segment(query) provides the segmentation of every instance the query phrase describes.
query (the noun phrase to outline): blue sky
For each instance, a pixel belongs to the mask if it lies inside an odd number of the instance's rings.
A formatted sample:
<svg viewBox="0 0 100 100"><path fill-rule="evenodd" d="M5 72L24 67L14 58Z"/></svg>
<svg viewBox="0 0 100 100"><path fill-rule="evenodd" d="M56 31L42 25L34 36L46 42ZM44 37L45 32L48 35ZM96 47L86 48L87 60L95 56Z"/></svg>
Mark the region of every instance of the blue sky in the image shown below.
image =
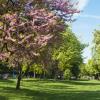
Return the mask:
<svg viewBox="0 0 100 100"><path fill-rule="evenodd" d="M83 55L85 59L84 60L85 62L89 61L87 60L90 59L92 55L91 52L92 43L93 37L93 33L94 29L98 29L99 28L100 30L100 0L79 0L79 4L78 8L84 11L82 12L81 13L77 18L76 23L75 21L72 25L73 32L76 33L76 34L79 38L81 41L81 42L89 44L89 48L88 46L84 51Z"/></svg>

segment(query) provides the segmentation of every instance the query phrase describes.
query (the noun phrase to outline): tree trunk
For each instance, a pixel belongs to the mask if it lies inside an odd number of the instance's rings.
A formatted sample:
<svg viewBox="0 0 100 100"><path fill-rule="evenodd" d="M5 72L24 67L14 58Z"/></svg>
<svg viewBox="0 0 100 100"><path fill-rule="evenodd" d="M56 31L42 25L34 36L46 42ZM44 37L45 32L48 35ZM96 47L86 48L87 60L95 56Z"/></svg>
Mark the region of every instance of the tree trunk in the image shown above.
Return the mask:
<svg viewBox="0 0 100 100"><path fill-rule="evenodd" d="M46 74L44 70L43 72L43 79L47 78L46 77Z"/></svg>
<svg viewBox="0 0 100 100"><path fill-rule="evenodd" d="M16 87L17 90L20 89L20 83L22 78L20 77L22 77L20 73L18 76Z"/></svg>
<svg viewBox="0 0 100 100"><path fill-rule="evenodd" d="M16 89L16 90L20 89L20 85L21 81L22 78L25 74L26 73L29 71L30 67L32 64L33 63L30 63L26 70L25 73L23 73L22 75L22 68L20 64L18 64L18 70L19 72L17 80Z"/></svg>
<svg viewBox="0 0 100 100"><path fill-rule="evenodd" d="M36 74L34 69L34 78L36 78Z"/></svg>
<svg viewBox="0 0 100 100"><path fill-rule="evenodd" d="M18 66L19 74L17 80L16 88L17 90L20 89L20 84L22 77L22 69L20 65Z"/></svg>

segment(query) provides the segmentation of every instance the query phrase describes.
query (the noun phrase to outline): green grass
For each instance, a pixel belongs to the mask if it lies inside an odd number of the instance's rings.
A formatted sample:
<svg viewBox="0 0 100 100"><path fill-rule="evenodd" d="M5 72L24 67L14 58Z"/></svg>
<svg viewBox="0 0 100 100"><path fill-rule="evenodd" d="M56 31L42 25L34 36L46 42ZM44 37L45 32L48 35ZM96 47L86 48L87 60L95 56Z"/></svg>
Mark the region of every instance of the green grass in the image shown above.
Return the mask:
<svg viewBox="0 0 100 100"><path fill-rule="evenodd" d="M15 88L16 80L15 80L9 79L11 80L0 80L0 100L100 100L100 82L98 81L62 81L46 80L42 80L24 79L21 83L21 90L15 90Z"/></svg>

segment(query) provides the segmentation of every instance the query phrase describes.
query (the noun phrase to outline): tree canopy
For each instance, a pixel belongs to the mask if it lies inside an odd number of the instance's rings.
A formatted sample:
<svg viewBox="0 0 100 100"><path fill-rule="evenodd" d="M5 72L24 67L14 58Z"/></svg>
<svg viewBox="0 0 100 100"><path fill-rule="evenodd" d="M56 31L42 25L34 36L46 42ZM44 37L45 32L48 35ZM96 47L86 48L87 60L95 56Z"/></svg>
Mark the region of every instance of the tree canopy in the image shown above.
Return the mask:
<svg viewBox="0 0 100 100"><path fill-rule="evenodd" d="M66 21L68 22L72 22L73 20L73 14L78 13L80 12L74 7L78 4L76 3L72 4L72 0L27 0L29 1L24 0L20 1L21 0L0 0L0 51L0 60L3 61L7 62L12 66L16 67L18 70L18 79L16 89L20 89L20 81L22 78L23 74L22 69L24 61L27 65L26 72L29 68L30 65L34 63L42 64L42 65L44 69L47 65L48 67L47 61L51 60L47 58L51 58L52 61L52 54L54 59L58 62L59 61L58 65L63 68L63 70L68 66L78 66L82 60L81 55L83 48L83 47L72 32L67 32L68 25L66 25ZM55 47L56 48L58 49L56 51Z"/></svg>

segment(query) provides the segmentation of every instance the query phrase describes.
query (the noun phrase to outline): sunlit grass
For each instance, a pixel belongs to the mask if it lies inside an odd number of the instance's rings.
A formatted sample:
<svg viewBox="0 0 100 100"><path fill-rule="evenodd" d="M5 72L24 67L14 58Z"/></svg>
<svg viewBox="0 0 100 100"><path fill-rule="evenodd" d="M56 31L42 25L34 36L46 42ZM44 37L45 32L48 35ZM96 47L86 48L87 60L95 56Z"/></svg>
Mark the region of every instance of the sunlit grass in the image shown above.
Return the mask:
<svg viewBox="0 0 100 100"><path fill-rule="evenodd" d="M15 88L16 80L15 80L9 79L11 80L0 80L0 100L100 100L100 82L98 81L63 81L47 80L30 79L24 79L21 83L21 90L15 90Z"/></svg>

